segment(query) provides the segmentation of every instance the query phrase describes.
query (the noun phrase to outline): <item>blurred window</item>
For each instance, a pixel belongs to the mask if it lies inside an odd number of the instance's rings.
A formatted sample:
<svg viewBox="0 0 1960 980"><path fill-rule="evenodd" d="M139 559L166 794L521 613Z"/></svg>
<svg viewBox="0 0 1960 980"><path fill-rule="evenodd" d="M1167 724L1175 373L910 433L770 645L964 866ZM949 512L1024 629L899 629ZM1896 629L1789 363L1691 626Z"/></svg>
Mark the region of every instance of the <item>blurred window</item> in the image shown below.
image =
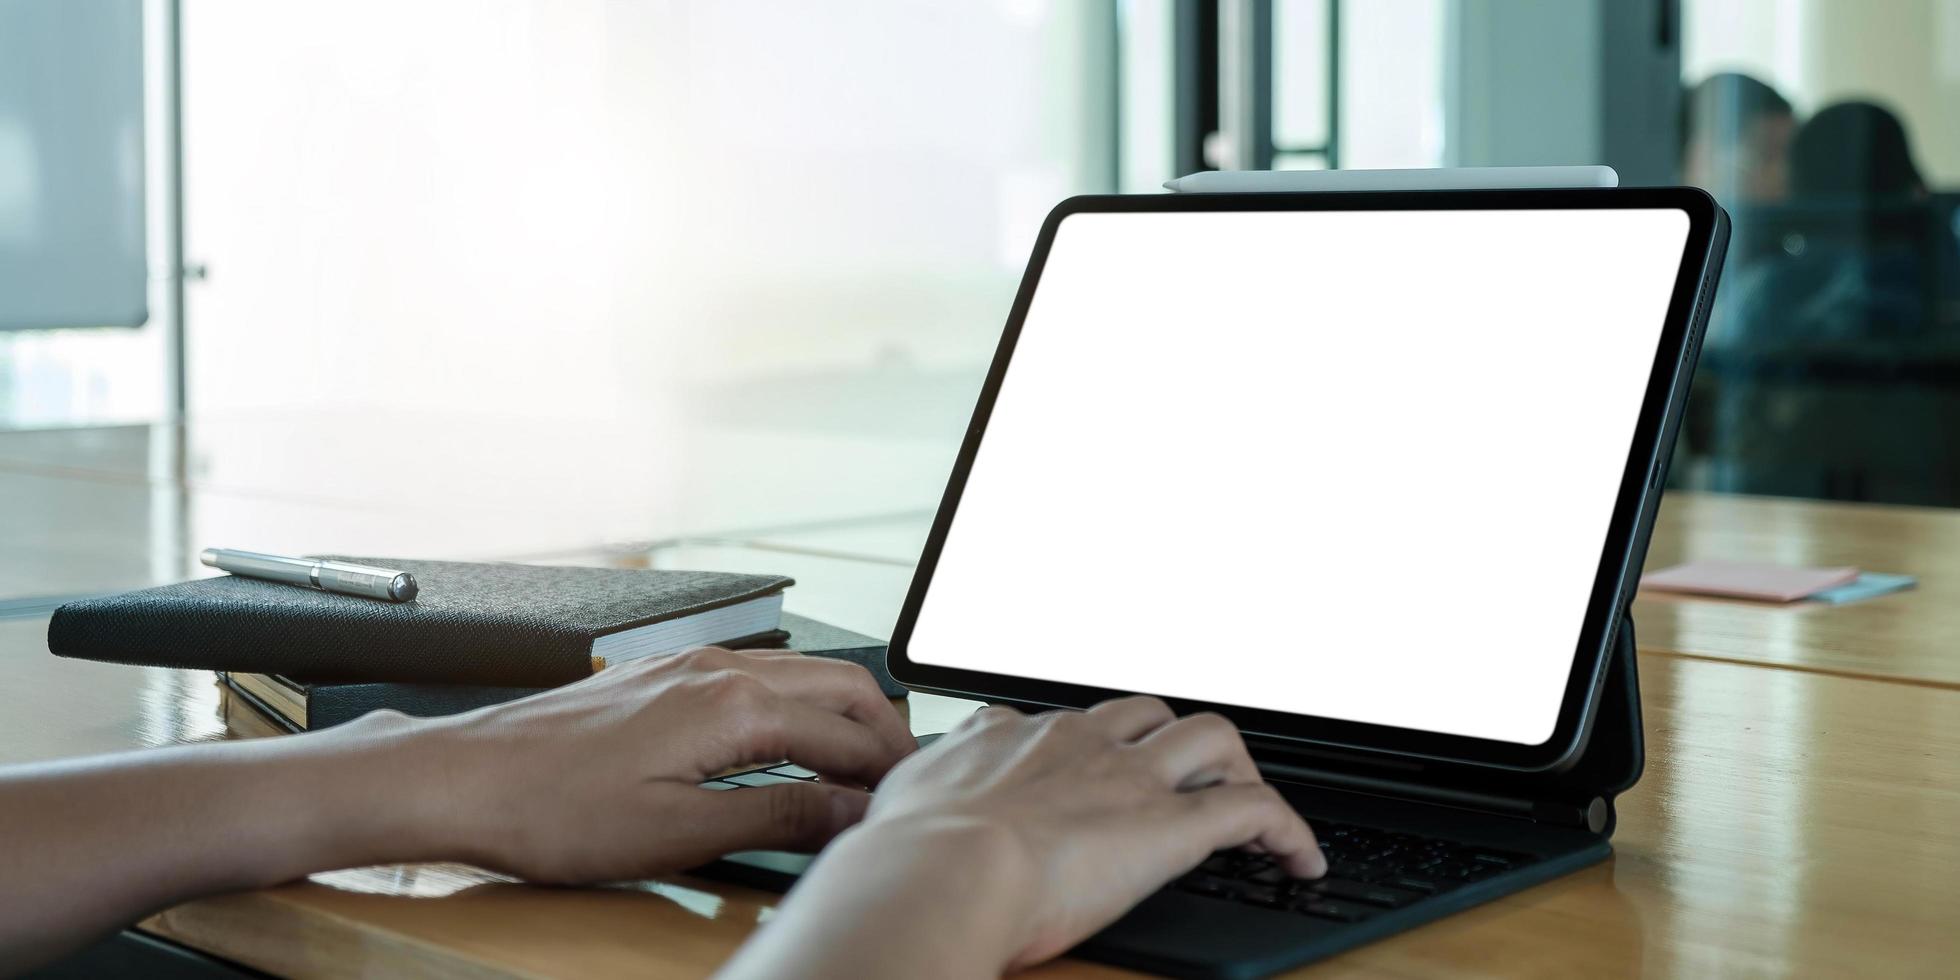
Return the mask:
<svg viewBox="0 0 1960 980"><path fill-rule="evenodd" d="M985 4L617 2L602 0L387 0L295 5L187 1L184 44L187 257L211 271L189 294L195 411L360 405L421 411L497 405L521 389L530 413L564 418L632 416L675 387L858 373L873 387L893 372L956 371L960 393L976 384L1040 221L1054 202L1072 193L1113 190L1110 6L1034 0ZM879 424L868 408L847 424Z"/></svg>
<svg viewBox="0 0 1960 980"><path fill-rule="evenodd" d="M1443 165L1443 46L1447 21L1445 0L1272 0L1271 133L1274 169L1381 168L1435 167Z"/></svg>
<svg viewBox="0 0 1960 980"><path fill-rule="evenodd" d="M184 207L191 409L217 415L278 409L506 413L557 420L671 418L678 410L760 432L821 432L842 442L912 445L920 452L889 498L930 504L1042 215L1069 193L1153 190L1162 179L1212 164L1313 168L1608 163L1630 184L1688 182L1709 188L1735 216L1735 238L1673 478L1681 487L1960 506L1960 262L1960 131L1947 108L1960 93L1960 0L1894 0L1882 6L1812 0L1164 0L716 4L702 0L432 0L302 5L183 0ZM165 335L154 325L137 330L0 333L0 425L154 416L165 408ZM39 148L17 113L0 108L0 239L38 205ZM160 200L155 124L146 130L151 219ZM54 0L0 0L8 11L68 9ZM154 299L176 270L151 268ZM152 57L148 117L160 110Z"/></svg>
<svg viewBox="0 0 1960 980"><path fill-rule="evenodd" d="M84 4L50 0L0 0L0 427L39 427L153 418L164 409L165 361L163 327L150 324L149 212L156 202L146 201L145 21L143 0L96 0Z"/></svg>
<svg viewBox="0 0 1960 980"><path fill-rule="evenodd" d="M1676 472L1689 485L1736 492L1960 506L1960 252L1955 234L1960 215L1960 129L1950 109L1960 84L1960 1L1904 0L1875 7L1818 0L1688 0L1684 7L1682 175L1718 196L1734 217L1734 238L1694 397L1691 433Z"/></svg>
<svg viewBox="0 0 1960 980"><path fill-rule="evenodd" d="M1610 164L1626 185L1686 182L1709 189L1734 217L1734 239L1672 477L1676 486L1736 492L1960 506L1960 349L1960 127L1949 108L1960 95L1960 0L1899 0L1876 7L1830 0L1619 0L1605 5L1560 0L1270 0L1271 166L1282 168ZM1227 111L1234 79L1262 75L1230 71L1234 24L1259 25L1266 0L1217 0L1219 73ZM1262 125L1221 110L1205 145L1257 147Z"/></svg>
<svg viewBox="0 0 1960 980"><path fill-rule="evenodd" d="M372 0L306 5L184 0L186 257L210 271L187 295L192 414L210 417L274 411L494 417L668 427L752 459L759 475L793 446L830 445L833 476L790 486L763 478L752 497L692 501L698 526L929 507L936 500L1036 232L1056 200L1116 188L1116 5L1059 0L714 3L706 0ZM647 453L674 451L649 434Z"/></svg>

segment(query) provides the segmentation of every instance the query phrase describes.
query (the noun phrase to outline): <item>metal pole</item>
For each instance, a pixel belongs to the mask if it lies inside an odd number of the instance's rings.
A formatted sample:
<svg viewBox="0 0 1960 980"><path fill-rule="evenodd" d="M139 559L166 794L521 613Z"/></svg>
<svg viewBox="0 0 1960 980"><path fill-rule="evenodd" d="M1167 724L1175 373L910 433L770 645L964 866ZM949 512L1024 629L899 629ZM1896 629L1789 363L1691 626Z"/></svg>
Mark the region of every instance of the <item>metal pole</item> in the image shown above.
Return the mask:
<svg viewBox="0 0 1960 980"><path fill-rule="evenodd" d="M1204 0L1176 0L1172 6L1173 26L1173 176L1181 176L1210 168L1204 151L1206 135L1209 131L1204 106L1206 95L1216 89L1217 71L1206 56L1207 33L1204 20L1209 13L1212 27L1216 27L1216 12Z"/></svg>
<svg viewBox="0 0 1960 980"><path fill-rule="evenodd" d="M1219 7L1219 56L1220 130L1227 158L1218 162L1226 169L1270 170L1273 151L1271 124L1272 86L1272 0L1221 0Z"/></svg>
<svg viewBox="0 0 1960 980"><path fill-rule="evenodd" d="M1342 63L1341 12L1343 0L1327 0L1327 79L1325 88L1327 93L1325 150L1324 157L1327 170L1340 169L1340 140Z"/></svg>
<svg viewBox="0 0 1960 980"><path fill-rule="evenodd" d="M165 238L168 279L165 296L170 334L168 345L168 380L171 421L181 429L188 407L188 383L186 349L184 234L184 196L182 135L181 0L162 0L164 23L166 65L162 74L166 86L164 126L166 145L163 149L168 168L165 210L169 224ZM183 476L181 453L178 475Z"/></svg>
<svg viewBox="0 0 1960 980"><path fill-rule="evenodd" d="M188 440L188 380L186 327L182 88L182 0L159 0L163 27L163 124L165 145L160 149L167 168L163 185L166 202L163 211L168 224L164 237L166 280L163 296L169 333L166 346L169 397L167 417L153 437L153 447L161 452L168 479L152 495L151 575L158 581L174 581L188 573L190 528Z"/></svg>

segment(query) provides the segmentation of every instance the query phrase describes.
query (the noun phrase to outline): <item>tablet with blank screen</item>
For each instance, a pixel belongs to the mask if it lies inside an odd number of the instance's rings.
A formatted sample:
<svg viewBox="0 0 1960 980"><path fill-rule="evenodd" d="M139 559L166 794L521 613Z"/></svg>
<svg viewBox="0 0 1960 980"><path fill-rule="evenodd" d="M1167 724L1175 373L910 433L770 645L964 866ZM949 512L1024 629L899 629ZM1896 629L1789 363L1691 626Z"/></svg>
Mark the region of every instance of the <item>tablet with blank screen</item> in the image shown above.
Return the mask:
<svg viewBox="0 0 1960 980"><path fill-rule="evenodd" d="M1076 198L1056 209L1038 243L892 644L893 673L915 686L1032 704L1082 705L1129 691L1225 712L1252 734L1527 768L1556 767L1582 744L1604 655L1638 569L1705 308L1698 289L1717 257L1719 211L1698 191L1672 189Z"/></svg>

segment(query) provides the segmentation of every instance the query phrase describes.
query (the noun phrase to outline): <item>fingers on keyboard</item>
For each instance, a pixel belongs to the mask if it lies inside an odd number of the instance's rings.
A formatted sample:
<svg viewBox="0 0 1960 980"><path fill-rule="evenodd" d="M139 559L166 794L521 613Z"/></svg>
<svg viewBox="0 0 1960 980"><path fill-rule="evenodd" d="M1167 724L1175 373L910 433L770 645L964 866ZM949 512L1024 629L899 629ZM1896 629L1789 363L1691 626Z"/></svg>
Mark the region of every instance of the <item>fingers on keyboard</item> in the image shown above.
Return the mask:
<svg viewBox="0 0 1960 980"><path fill-rule="evenodd" d="M1328 876L1315 880L1293 879L1267 857L1242 851L1219 852L1175 884L1182 891L1265 907L1291 910L1308 916L1342 922L1359 921L1535 861L1530 855L1309 818L1331 863Z"/></svg>

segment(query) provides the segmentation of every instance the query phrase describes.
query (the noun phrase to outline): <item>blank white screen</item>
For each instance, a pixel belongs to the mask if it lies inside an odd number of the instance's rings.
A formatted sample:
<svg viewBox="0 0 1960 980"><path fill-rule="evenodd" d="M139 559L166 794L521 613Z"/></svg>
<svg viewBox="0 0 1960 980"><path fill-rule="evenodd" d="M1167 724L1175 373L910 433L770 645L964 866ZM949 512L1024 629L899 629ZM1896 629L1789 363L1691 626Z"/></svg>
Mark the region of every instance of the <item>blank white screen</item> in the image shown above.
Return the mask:
<svg viewBox="0 0 1960 980"><path fill-rule="evenodd" d="M907 650L915 662L1527 744L1552 736L1688 228L1681 210L1078 213L1060 224Z"/></svg>

